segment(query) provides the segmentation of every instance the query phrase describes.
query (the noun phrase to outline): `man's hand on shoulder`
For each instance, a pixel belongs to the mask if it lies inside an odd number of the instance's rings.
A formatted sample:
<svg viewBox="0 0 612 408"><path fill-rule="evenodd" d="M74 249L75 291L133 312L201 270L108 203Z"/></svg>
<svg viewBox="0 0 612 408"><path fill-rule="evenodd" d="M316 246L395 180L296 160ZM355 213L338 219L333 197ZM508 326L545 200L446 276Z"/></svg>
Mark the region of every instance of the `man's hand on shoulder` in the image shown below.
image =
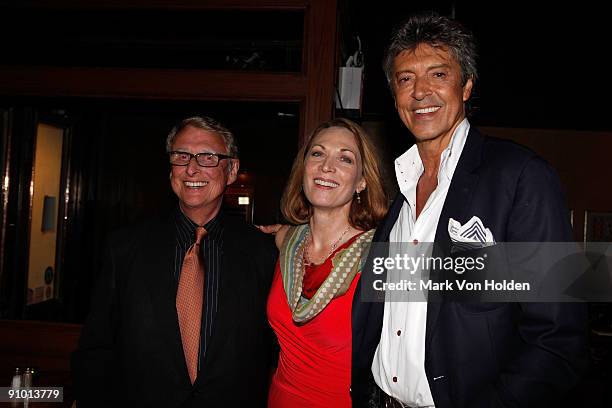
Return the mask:
<svg viewBox="0 0 612 408"><path fill-rule="evenodd" d="M280 230L283 225L281 224L272 224L270 225L255 225L259 230L267 234L271 234L274 235Z"/></svg>
<svg viewBox="0 0 612 408"><path fill-rule="evenodd" d="M271 234L275 236L275 241L276 245L279 250L281 246L289 227L289 225L277 224L273 224L271 225L255 225L259 230L267 234Z"/></svg>

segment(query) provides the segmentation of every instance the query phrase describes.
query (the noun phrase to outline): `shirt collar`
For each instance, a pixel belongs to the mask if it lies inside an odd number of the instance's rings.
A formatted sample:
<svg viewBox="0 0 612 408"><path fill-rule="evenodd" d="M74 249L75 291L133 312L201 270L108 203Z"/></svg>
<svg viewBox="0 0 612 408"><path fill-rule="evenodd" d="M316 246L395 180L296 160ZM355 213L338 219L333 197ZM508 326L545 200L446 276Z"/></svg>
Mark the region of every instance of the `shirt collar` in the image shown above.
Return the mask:
<svg viewBox="0 0 612 408"><path fill-rule="evenodd" d="M214 218L204 225L207 232L206 238L216 241L220 241L223 221L223 215L221 209ZM177 205L176 216L176 223L179 228L184 231L188 231L190 236L195 240L195 230L199 226L183 213Z"/></svg>
<svg viewBox="0 0 612 408"><path fill-rule="evenodd" d="M442 154L442 159L440 167L440 173L443 173L449 182L452 178L465 144L470 127L470 123L465 117L462 122L456 128L449 144L449 145Z"/></svg>
<svg viewBox="0 0 612 408"><path fill-rule="evenodd" d="M419 179L424 170L423 164L418 151L416 144L395 160L395 169L397 182L400 190L408 200L416 196L416 187ZM438 173L438 179L439 183L451 180L463 149L470 127L470 123L465 117L455 130L448 145L441 154L440 167Z"/></svg>

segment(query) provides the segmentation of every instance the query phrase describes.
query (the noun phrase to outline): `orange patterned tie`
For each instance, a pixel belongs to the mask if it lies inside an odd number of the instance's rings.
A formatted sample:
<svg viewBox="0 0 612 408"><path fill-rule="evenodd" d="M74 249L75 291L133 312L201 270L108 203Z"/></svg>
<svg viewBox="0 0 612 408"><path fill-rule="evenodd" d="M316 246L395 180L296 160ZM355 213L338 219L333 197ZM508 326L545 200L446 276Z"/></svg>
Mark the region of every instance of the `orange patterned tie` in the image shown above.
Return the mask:
<svg viewBox="0 0 612 408"><path fill-rule="evenodd" d="M197 377L200 337L204 284L204 268L199 255L200 243L202 239L207 232L203 227L197 227L196 232L196 241L187 251L183 262L177 290L176 305L185 359L192 385Z"/></svg>

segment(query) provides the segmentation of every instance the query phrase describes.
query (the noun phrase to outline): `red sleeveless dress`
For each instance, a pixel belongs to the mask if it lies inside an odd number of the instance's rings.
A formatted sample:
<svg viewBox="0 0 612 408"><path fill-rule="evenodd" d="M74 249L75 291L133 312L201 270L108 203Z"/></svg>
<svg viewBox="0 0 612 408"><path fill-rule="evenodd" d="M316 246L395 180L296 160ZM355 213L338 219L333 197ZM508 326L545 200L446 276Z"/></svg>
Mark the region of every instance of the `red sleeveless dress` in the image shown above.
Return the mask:
<svg viewBox="0 0 612 408"><path fill-rule="evenodd" d="M293 321L282 280L278 261L267 305L268 319L279 341L280 349L278 367L273 377L268 402L268 408L310 408L351 407L350 387L352 339L351 332L351 314L353 297L360 274L356 275L346 293L334 299L317 316L300 326ZM303 282L303 294L310 299L331 271L333 257L336 252L350 245L360 233L338 248L322 265L307 266Z"/></svg>

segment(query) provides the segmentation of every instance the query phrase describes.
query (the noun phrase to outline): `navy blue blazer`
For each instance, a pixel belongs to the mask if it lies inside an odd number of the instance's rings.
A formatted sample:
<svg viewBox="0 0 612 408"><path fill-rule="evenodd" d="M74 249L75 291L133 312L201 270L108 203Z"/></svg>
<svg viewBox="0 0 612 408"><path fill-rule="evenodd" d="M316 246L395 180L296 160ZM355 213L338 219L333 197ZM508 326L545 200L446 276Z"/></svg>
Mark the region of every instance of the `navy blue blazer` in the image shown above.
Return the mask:
<svg viewBox="0 0 612 408"><path fill-rule="evenodd" d="M463 303L442 300L428 303L425 350L425 369L436 408L544 407L576 384L587 363L586 330L586 305L561 303ZM450 249L451 241L447 230L449 217L464 223L476 214L491 231L497 242L559 242L572 240L569 217L558 177L552 168L532 151L510 141L485 137L472 127L457 166L443 207L435 237L436 244L445 252ZM374 388L370 365L380 338L384 306L382 302L361 302L359 286L352 308L353 347L351 392L354 407L366 406ZM374 242L388 242L390 232L400 212L404 199L400 192L373 238ZM362 275L372 274L372 260L370 256Z"/></svg>

